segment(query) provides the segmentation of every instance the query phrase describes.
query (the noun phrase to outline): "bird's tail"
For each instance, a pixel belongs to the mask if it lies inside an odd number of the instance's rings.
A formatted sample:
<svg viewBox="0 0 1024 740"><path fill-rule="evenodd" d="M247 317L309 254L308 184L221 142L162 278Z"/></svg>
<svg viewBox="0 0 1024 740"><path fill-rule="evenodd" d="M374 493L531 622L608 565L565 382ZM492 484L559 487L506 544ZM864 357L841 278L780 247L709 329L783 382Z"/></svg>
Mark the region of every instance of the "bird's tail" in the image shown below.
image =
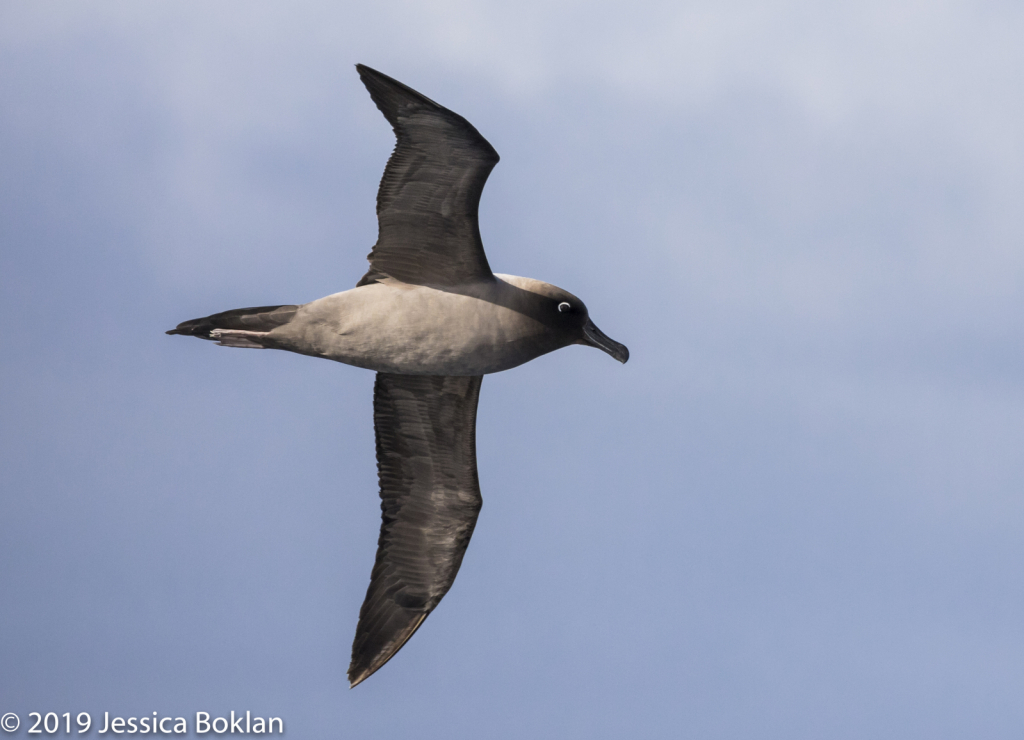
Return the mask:
<svg viewBox="0 0 1024 740"><path fill-rule="evenodd" d="M267 346L262 340L270 331L291 321L300 306L294 305L255 307L235 309L180 323L176 328L165 332L169 335L187 335L217 341L222 346L253 348L263 348Z"/></svg>

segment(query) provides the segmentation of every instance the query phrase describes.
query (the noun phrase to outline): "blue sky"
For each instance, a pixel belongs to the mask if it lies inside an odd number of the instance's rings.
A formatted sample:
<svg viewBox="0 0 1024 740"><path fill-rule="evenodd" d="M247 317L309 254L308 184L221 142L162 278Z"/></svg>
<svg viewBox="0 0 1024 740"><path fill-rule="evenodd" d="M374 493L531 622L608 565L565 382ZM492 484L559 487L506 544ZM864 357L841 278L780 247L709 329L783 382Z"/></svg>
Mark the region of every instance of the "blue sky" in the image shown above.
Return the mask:
<svg viewBox="0 0 1024 740"><path fill-rule="evenodd" d="M1018 3L548 2L36 3L12 0L0 6L0 659L0 714L33 712L185 715L242 712L283 717L290 737L699 738L1012 738L1024 724L1024 501L1024 246L1024 11ZM484 380L477 436L485 507L455 587L388 667L351 692L344 675L379 528L371 411L372 372L280 353L233 350L162 334L181 320L240 306L302 302L354 286L375 238L374 196L393 136L356 77L356 61L381 69L470 119L503 156L484 192L480 224L493 269L554 282L585 299L598 326L631 349L629 365L577 346Z"/></svg>

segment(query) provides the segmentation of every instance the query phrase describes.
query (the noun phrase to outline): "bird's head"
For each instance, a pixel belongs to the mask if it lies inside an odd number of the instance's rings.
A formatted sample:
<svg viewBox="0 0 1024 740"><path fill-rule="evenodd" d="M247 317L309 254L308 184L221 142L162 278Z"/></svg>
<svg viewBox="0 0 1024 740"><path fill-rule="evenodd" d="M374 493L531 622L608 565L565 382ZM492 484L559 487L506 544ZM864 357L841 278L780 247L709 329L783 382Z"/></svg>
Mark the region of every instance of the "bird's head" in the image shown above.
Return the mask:
<svg viewBox="0 0 1024 740"><path fill-rule="evenodd" d="M629 358L629 352L626 346L610 338L599 329L590 318L586 305L576 296L554 285L530 279L517 278L516 286L529 292L532 296L530 302L530 315L564 338L563 345L572 344L580 344L597 348L607 353L624 364Z"/></svg>

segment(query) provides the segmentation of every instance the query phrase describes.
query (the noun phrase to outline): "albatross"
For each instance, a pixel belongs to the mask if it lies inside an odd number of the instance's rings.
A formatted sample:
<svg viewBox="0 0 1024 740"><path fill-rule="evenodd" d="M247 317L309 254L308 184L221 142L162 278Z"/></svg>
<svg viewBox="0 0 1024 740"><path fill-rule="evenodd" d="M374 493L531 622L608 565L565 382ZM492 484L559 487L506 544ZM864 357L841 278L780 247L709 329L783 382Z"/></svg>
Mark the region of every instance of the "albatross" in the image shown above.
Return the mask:
<svg viewBox="0 0 1024 740"><path fill-rule="evenodd" d="M452 586L476 524L482 502L476 464L475 423L482 376L512 368L572 343L598 348L625 364L629 350L597 329L581 299L556 286L535 279L491 273L478 227L478 207L483 186L500 156L467 120L396 80L361 64L355 66L371 97L393 129L398 141L385 169L377 194L378 240L368 256L370 268L355 288L304 304L240 308L184 322L166 334L200 337L226 347L279 349L327 359L375 371L374 422L382 518L376 558L356 630L348 676L352 688L381 668L411 637Z"/></svg>

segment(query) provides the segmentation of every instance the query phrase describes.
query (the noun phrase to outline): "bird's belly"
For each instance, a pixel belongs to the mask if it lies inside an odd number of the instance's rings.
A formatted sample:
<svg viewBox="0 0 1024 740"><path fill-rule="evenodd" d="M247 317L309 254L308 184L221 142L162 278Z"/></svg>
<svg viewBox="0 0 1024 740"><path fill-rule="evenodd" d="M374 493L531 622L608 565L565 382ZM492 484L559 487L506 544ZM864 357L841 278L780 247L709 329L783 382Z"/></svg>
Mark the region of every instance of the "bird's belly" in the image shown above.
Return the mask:
<svg viewBox="0 0 1024 740"><path fill-rule="evenodd" d="M271 332L276 344L281 348L382 372L431 375L480 375L510 369L548 351L536 341L543 333L541 325L517 312L478 298L420 286L392 286L373 284L330 296L303 306L293 322Z"/></svg>

